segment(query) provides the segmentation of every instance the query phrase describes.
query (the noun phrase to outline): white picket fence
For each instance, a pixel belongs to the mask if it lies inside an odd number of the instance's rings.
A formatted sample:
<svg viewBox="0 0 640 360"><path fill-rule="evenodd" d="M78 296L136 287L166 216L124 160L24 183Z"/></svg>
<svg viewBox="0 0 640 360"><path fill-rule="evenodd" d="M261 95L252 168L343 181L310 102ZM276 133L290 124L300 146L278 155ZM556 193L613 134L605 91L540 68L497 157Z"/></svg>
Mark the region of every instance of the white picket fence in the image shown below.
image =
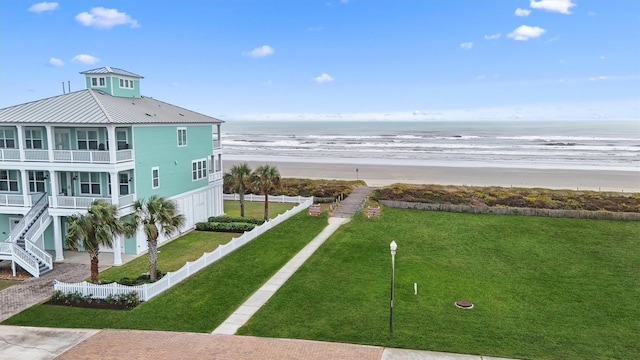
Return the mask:
<svg viewBox="0 0 640 360"><path fill-rule="evenodd" d="M115 283L105 284L94 284L86 282L74 283L65 283L54 280L54 290L60 291L67 294L73 293L77 293L94 298L103 299L111 295L127 294L131 292L136 292L140 300L146 301L158 295L192 275L256 238L262 234L298 213L308 208L313 204L313 197L307 198L303 197L297 206L260 225L223 245L219 245L213 252L205 253L200 258L192 262L188 262L181 268L174 272L169 272L161 279L153 283L135 286L128 286Z"/></svg>
<svg viewBox="0 0 640 360"><path fill-rule="evenodd" d="M276 195L278 196L269 195L269 202L292 203L301 203L306 201L307 197L298 196L294 196ZM246 194L244 200L251 202L265 202L265 195ZM228 200L239 201L240 197L239 194L224 194L223 197L224 200Z"/></svg>

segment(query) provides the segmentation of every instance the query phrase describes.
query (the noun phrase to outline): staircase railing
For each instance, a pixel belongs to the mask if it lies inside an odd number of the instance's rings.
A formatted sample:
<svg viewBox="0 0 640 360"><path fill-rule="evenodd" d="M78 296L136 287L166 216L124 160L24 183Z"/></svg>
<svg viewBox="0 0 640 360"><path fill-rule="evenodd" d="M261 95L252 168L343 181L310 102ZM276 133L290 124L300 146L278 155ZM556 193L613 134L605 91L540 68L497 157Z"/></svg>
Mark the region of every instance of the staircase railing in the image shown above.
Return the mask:
<svg viewBox="0 0 640 360"><path fill-rule="evenodd" d="M40 211L43 208L48 206L48 198L45 193L42 193L33 203L31 210L27 213L11 231L7 240L5 241L14 243L18 240L23 233L30 222L35 218L40 215Z"/></svg>
<svg viewBox="0 0 640 360"><path fill-rule="evenodd" d="M35 277L40 277L40 271L38 263L36 259L26 251L21 248L15 244L11 244L11 248L12 256L13 260L25 270Z"/></svg>

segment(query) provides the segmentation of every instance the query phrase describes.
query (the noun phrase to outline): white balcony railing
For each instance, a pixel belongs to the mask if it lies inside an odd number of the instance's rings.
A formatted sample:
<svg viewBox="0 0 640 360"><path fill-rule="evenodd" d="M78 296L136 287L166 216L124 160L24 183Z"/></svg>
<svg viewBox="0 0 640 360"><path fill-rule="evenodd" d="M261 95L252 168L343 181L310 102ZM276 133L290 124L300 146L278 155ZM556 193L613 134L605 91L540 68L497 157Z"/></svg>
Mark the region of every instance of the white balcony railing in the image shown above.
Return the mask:
<svg viewBox="0 0 640 360"><path fill-rule="evenodd" d="M77 150L54 150L54 161L59 162L84 163L109 163L110 159L109 152L107 151Z"/></svg>
<svg viewBox="0 0 640 360"><path fill-rule="evenodd" d="M29 205L24 203L24 197L21 195L16 195L0 194L0 206L22 206Z"/></svg>
<svg viewBox="0 0 640 360"><path fill-rule="evenodd" d="M18 149L0 149L0 160L5 160L3 161L12 160L20 160L20 150Z"/></svg>
<svg viewBox="0 0 640 360"><path fill-rule="evenodd" d="M56 204L55 207L57 208L74 209L87 209L94 200L101 199L111 203L112 201L111 197L86 197L64 196L55 196L55 203L53 198L50 202L52 204ZM123 207L131 205L136 199L135 194L127 194L119 197L115 205L119 207Z"/></svg>
<svg viewBox="0 0 640 360"><path fill-rule="evenodd" d="M116 151L116 162L121 162L133 160L133 153L132 149L128 149L124 150L120 150Z"/></svg>
<svg viewBox="0 0 640 360"><path fill-rule="evenodd" d="M214 182L214 181L222 179L223 174L221 173L223 172L210 172L208 176L208 181L210 182Z"/></svg>
<svg viewBox="0 0 640 360"><path fill-rule="evenodd" d="M213 140L213 147L214 151L216 149L220 149L221 147L221 140Z"/></svg>
<svg viewBox="0 0 640 360"><path fill-rule="evenodd" d="M37 149L25 149L24 152L26 161L48 161L49 157L48 152L48 150Z"/></svg>
<svg viewBox="0 0 640 360"><path fill-rule="evenodd" d="M131 205L135 200L135 194L127 194L129 195L124 195L119 197L118 202L118 207L122 207Z"/></svg>

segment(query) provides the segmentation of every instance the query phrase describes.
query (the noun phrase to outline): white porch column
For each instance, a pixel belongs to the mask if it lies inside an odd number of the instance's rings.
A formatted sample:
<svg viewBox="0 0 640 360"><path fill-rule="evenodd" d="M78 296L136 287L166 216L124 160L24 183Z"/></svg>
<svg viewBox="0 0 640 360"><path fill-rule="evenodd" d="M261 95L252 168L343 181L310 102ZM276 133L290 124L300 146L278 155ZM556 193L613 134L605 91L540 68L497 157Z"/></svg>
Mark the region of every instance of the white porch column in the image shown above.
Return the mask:
<svg viewBox="0 0 640 360"><path fill-rule="evenodd" d="M18 147L20 154L20 160L24 162L25 156L25 146L23 130L22 126L18 125L16 125L17 131L16 129L18 140Z"/></svg>
<svg viewBox="0 0 640 360"><path fill-rule="evenodd" d="M55 208L57 208L57 197L60 192L60 190L58 182L58 177L56 172L50 169L49 173L51 201L50 203L50 207Z"/></svg>
<svg viewBox="0 0 640 360"><path fill-rule="evenodd" d="M119 182L118 173L116 172L109 172L111 180L111 203L119 207Z"/></svg>
<svg viewBox="0 0 640 360"><path fill-rule="evenodd" d="M20 169L22 187L23 199L25 206L31 207L30 206L32 205L30 199L29 193L28 178L28 173L26 170L22 169L21 171Z"/></svg>
<svg viewBox="0 0 640 360"><path fill-rule="evenodd" d="M63 248L63 237L61 231L61 217L56 215L53 216L54 234L54 241L55 257L55 261L64 261Z"/></svg>
<svg viewBox="0 0 640 360"><path fill-rule="evenodd" d="M117 141L115 131L115 125L109 125L107 128L107 134L109 149L108 148L110 163L114 165L117 161L116 156L117 145Z"/></svg>
<svg viewBox="0 0 640 360"><path fill-rule="evenodd" d="M121 248L122 239L122 235L117 235L114 237L113 246L113 252L114 260L113 265L121 265L122 263Z"/></svg>
<svg viewBox="0 0 640 360"><path fill-rule="evenodd" d="M46 134L47 138L47 142L48 156L49 162L54 162L54 153L53 153L55 146L53 131L53 127L50 125L45 125Z"/></svg>

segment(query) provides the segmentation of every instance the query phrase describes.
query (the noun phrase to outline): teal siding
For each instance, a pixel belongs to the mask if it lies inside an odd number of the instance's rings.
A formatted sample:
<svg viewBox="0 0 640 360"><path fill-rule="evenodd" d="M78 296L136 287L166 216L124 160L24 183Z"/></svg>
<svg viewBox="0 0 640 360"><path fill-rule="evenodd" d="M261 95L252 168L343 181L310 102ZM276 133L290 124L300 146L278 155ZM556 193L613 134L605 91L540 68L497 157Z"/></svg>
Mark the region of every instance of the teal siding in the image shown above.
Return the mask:
<svg viewBox="0 0 640 360"><path fill-rule="evenodd" d="M10 219L13 218L22 218L22 215L16 214L0 214L0 241L3 241L7 239L9 235L10 231Z"/></svg>
<svg viewBox="0 0 640 360"><path fill-rule="evenodd" d="M52 222L45 231L44 234L44 249L47 250L55 250L55 246L54 241L55 243L54 236L54 226Z"/></svg>
<svg viewBox="0 0 640 360"><path fill-rule="evenodd" d="M124 253L127 254L131 254L136 255L137 253L137 241L135 236L133 237L125 237L124 242Z"/></svg>
<svg viewBox="0 0 640 360"><path fill-rule="evenodd" d="M192 160L207 159L212 153L212 125L191 125L189 126L142 126L133 128L134 138L133 148L135 153L136 170L135 177L135 184L138 199L149 197L150 195L171 196L207 186L208 182L207 176L197 181L192 181ZM187 127L187 146L178 147L177 140L177 127ZM159 166L160 184L159 189L152 189L151 169Z"/></svg>
<svg viewBox="0 0 640 360"><path fill-rule="evenodd" d="M119 97L133 97L140 98L140 80L133 80L126 78L130 81L134 81L134 85L133 89L129 88L120 88L120 78L114 75L113 80L113 95Z"/></svg>

